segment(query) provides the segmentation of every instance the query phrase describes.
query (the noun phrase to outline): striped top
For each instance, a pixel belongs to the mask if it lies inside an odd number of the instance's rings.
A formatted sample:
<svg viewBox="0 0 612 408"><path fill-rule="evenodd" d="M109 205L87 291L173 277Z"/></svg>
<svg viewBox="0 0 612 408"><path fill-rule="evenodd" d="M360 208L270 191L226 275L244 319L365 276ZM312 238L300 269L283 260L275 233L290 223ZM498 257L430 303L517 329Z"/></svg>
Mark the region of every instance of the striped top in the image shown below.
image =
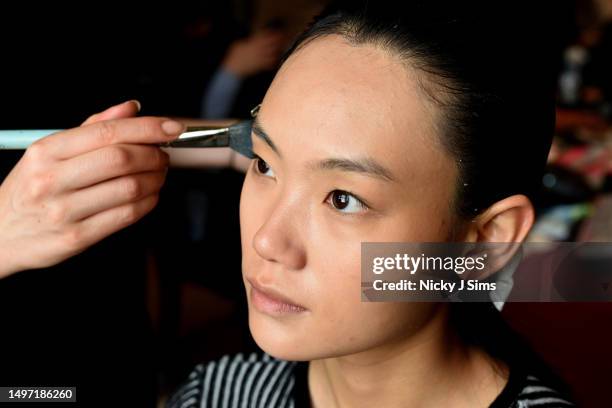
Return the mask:
<svg viewBox="0 0 612 408"><path fill-rule="evenodd" d="M241 354L233 356L224 356L219 360L196 366L189 376L187 380L167 402L167 408L307 408L311 406L307 382L308 362L293 362L276 359L266 354L253 353L246 357ZM513 370L505 387L489 408L566 408L575 406L550 387L546 385L536 377Z"/></svg>

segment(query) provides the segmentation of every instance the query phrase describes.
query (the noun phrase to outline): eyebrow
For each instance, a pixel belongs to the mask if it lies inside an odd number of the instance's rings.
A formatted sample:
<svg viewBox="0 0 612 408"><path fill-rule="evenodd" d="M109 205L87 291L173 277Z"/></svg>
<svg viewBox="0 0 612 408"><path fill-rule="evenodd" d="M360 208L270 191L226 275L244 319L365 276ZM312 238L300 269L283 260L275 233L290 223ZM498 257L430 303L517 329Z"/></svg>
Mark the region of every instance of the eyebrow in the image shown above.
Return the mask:
<svg viewBox="0 0 612 408"><path fill-rule="evenodd" d="M372 158L366 157L358 159L338 158L329 158L314 163L308 166L315 170L338 170L359 173L377 178L386 181L395 181L391 172ZM270 148L282 157L278 149L267 133L262 127L257 117L253 119L252 132L268 144Z"/></svg>
<svg viewBox="0 0 612 408"><path fill-rule="evenodd" d="M337 170L360 173L380 179L384 181L394 181L392 173L373 159L368 157L360 159L334 158L326 159L315 163L314 167L323 170Z"/></svg>
<svg viewBox="0 0 612 408"><path fill-rule="evenodd" d="M280 152L267 133L262 127L257 117L255 117L252 126L252 132L268 144L271 149L280 157L282 157Z"/></svg>

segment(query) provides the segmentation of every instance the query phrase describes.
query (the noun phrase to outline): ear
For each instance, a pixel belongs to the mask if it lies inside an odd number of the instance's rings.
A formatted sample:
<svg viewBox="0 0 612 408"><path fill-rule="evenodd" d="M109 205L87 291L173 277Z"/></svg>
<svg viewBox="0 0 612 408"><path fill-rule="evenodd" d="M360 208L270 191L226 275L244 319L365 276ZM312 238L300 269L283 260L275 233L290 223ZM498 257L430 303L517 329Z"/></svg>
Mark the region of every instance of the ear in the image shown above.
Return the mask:
<svg viewBox="0 0 612 408"><path fill-rule="evenodd" d="M507 243L519 243L523 242L532 226L534 221L534 209L529 199L523 195L513 195L495 203L474 219L472 223L467 228L465 238L465 242L481 243L492 243L496 242Z"/></svg>
<svg viewBox="0 0 612 408"><path fill-rule="evenodd" d="M534 209L529 199L523 195L513 195L495 203L472 221L466 228L464 242L478 245L471 251L470 255L475 257L487 252L488 260L487 267L479 273L463 276L464 279L483 279L504 267L512 258L526 237L534 222Z"/></svg>

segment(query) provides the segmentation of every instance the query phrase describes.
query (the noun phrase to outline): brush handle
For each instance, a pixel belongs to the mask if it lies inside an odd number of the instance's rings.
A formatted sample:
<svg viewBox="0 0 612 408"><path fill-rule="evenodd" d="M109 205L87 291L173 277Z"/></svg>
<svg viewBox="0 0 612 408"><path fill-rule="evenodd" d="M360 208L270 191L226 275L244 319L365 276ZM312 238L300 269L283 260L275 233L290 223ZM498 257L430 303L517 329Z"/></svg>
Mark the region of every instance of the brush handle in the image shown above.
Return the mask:
<svg viewBox="0 0 612 408"><path fill-rule="evenodd" d="M44 130L0 130L0 150L21 150L26 149L33 143L40 139L60 131L59 129L46 129Z"/></svg>
<svg viewBox="0 0 612 408"><path fill-rule="evenodd" d="M226 127L210 126L201 126L199 127L189 127L174 141L159 145L163 147L225 147L229 146L229 133L230 129ZM60 131L59 129L48 129L46 130L0 130L0 150L21 150L26 149L33 143L40 139Z"/></svg>

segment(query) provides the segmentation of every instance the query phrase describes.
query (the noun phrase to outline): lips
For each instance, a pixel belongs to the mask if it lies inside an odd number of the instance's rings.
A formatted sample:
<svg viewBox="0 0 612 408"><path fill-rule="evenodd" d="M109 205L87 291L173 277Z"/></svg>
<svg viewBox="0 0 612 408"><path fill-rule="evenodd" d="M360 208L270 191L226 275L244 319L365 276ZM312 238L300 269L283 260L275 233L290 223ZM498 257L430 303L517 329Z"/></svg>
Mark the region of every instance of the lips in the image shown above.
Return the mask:
<svg viewBox="0 0 612 408"><path fill-rule="evenodd" d="M251 302L255 308L264 313L273 315L294 314L305 312L307 309L288 298L281 293L273 289L265 287L259 284L254 279L246 278L251 287Z"/></svg>

